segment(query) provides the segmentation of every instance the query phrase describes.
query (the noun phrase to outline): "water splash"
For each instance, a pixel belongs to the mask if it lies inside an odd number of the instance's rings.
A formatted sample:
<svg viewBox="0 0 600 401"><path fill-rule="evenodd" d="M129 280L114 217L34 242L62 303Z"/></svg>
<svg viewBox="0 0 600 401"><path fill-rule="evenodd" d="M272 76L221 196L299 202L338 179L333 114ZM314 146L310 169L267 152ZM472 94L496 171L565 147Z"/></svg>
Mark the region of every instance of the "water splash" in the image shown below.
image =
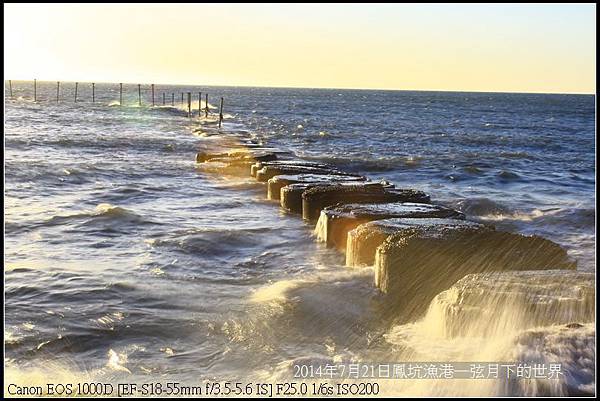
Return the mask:
<svg viewBox="0 0 600 401"><path fill-rule="evenodd" d="M478 274L468 276L434 298L424 318L416 322L395 326L385 335L386 340L395 346L403 360L423 361L472 362L476 361L538 363L561 362L566 372L561 380L551 384L548 380L511 381L495 380L425 381L426 383L405 383L400 390L415 395L560 395L586 393L593 385L594 338L595 300L594 273L557 271Z"/></svg>

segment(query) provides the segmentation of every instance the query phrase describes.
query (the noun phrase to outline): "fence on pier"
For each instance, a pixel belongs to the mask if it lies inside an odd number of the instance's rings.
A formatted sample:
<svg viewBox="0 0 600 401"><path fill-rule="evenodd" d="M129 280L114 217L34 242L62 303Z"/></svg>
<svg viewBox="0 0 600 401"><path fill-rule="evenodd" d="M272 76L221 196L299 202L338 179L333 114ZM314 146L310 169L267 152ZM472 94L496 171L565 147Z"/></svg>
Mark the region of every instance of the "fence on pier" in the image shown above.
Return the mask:
<svg viewBox="0 0 600 401"><path fill-rule="evenodd" d="M157 107L155 96L156 92L161 93L159 86L154 84L102 84L106 88L109 95L98 93L96 82L88 83L74 82L74 89L71 96L67 96L65 82L56 81L56 94L43 97L38 89L40 83L35 79L31 81L18 81L20 88L13 85L13 80L8 80L8 91L9 99L19 98L24 99L30 98L38 104L46 101L57 103L68 101L79 104L89 102L96 104L106 101L111 105L125 106L124 95L133 93L127 86L137 86L137 103L138 107L146 106ZM194 114L193 104L194 98L192 91L185 90L181 92L181 109L187 111L187 115L190 119ZM202 118L202 111L207 119L211 113L209 106L207 92L197 92L198 96L197 118ZM220 128L223 120L224 97L220 97L220 103L218 115L218 123ZM167 106L168 91L162 90L162 106ZM175 108L175 92L171 92L171 99L170 106ZM204 109L202 105L202 97L203 93L205 97ZM115 98L118 91L118 104ZM31 93L28 88L33 88ZM187 103L185 98L187 94Z"/></svg>

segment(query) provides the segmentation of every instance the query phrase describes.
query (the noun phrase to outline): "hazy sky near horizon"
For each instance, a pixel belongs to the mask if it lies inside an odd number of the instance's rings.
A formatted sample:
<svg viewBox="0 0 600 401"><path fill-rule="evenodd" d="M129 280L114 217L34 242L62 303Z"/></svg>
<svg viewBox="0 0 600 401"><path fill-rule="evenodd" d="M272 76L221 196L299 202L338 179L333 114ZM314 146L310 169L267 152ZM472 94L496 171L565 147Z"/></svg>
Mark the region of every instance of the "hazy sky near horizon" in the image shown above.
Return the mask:
<svg viewBox="0 0 600 401"><path fill-rule="evenodd" d="M595 93L596 47L595 4L498 5L346 4L109 4L4 4L4 57L5 79L34 79L46 80L180 84L432 90Z"/></svg>

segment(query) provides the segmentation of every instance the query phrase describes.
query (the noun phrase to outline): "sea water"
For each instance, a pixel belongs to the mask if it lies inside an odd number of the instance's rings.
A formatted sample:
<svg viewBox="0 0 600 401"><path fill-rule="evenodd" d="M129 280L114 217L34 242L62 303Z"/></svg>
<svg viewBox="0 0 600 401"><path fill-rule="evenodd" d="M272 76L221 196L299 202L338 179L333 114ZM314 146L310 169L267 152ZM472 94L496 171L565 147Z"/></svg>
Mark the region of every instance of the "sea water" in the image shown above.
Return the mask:
<svg viewBox="0 0 600 401"><path fill-rule="evenodd" d="M141 382L174 381L196 386L206 380L254 382L294 381L292 364L304 361L376 363L394 361L560 361L569 377L551 385L530 381L510 384L488 380L380 381L382 393L410 395L525 395L594 393L595 313L589 303L595 280L595 97L578 95L155 86L156 107L152 107L149 87L144 85L140 106L136 85L124 85L124 105L119 105L119 84L96 84L95 103L91 103L91 85L80 84L75 104L73 83L61 83L60 101L56 102L56 83L37 82L37 102L33 102L32 82L13 82L13 97L5 93L5 380L32 384L53 381ZM330 163L342 169L429 193L433 201L464 211L470 219L496 225L500 229L546 237L566 247L583 275L567 287L560 272L548 272L542 278L513 276L491 281L484 277L467 278L436 297L421 320L399 324L381 311L383 299L373 286L373 268L347 269L342 255L316 242L310 225L279 210L277 204L266 200L266 189L251 178L228 176L196 167L195 152L220 146L231 133L288 151L305 160ZM208 93L212 114L224 96L225 121L222 134L199 124L197 92ZM525 312L546 313L548 304L557 306L530 325ZM192 119L180 93L192 92ZM464 297L479 308L475 314L460 306ZM582 327L565 330L571 318Z"/></svg>

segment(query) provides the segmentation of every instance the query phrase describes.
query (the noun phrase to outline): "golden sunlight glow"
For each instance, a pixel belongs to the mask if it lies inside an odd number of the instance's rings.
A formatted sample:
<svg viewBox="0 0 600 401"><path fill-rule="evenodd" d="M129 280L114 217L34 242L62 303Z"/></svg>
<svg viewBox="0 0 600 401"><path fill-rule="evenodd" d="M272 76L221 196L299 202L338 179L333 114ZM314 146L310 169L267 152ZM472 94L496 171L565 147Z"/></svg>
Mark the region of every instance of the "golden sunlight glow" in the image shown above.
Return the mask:
<svg viewBox="0 0 600 401"><path fill-rule="evenodd" d="M179 84L350 88L595 93L595 5L438 5L360 4L342 5L222 4L134 5L6 4L4 10L5 78Z"/></svg>

